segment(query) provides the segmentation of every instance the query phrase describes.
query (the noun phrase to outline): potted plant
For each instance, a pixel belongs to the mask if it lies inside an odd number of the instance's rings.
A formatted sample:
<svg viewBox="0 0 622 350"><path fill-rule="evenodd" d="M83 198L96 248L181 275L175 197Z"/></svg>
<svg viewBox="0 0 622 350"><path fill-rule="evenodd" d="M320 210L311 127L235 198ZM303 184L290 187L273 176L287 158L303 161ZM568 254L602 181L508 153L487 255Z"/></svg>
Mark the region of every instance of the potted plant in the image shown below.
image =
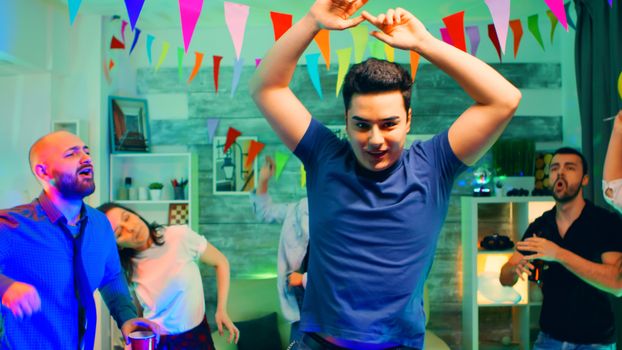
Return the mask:
<svg viewBox="0 0 622 350"><path fill-rule="evenodd" d="M148 189L149 187L150 196L151 200L158 201L161 197L161 193L163 188L163 184L158 182L154 182L150 184L149 183Z"/></svg>

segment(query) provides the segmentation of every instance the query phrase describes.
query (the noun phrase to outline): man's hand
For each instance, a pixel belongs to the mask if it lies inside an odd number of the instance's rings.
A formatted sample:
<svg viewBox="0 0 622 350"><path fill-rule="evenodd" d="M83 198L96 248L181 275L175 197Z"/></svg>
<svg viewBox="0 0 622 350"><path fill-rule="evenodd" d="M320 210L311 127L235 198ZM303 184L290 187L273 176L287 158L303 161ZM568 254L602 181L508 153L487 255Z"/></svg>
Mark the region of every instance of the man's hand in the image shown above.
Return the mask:
<svg viewBox="0 0 622 350"><path fill-rule="evenodd" d="M129 334L134 331L141 330L148 330L152 331L155 335L156 339L156 347L159 342L161 330L159 325L147 319L143 318L134 318L126 321L122 326L121 331L125 340L126 345L130 344Z"/></svg>
<svg viewBox="0 0 622 350"><path fill-rule="evenodd" d="M532 271L535 267L529 260L525 258L521 259L517 265L515 266L514 271L519 278L524 281L526 279L522 276L526 273L529 277L532 274L531 269Z"/></svg>
<svg viewBox="0 0 622 350"><path fill-rule="evenodd" d="M10 310L16 318L21 319L25 316L29 316L34 313L39 311L41 307L41 301L38 292L32 285L19 282L13 282L5 292L2 298L2 305Z"/></svg>
<svg viewBox="0 0 622 350"><path fill-rule="evenodd" d="M539 237L530 237L523 241L519 241L516 246L517 249L521 251L531 252L536 253L531 255L525 256L525 259L532 260L536 259L540 259L546 261L557 261L558 255L561 249L558 245L546 239Z"/></svg>
<svg viewBox="0 0 622 350"><path fill-rule="evenodd" d="M413 15L409 12L401 8L389 9L385 14L381 14L376 17L365 11L361 12L364 19L380 30L370 33L375 37L393 47L408 50L413 50L418 51L417 48L421 47L423 42L431 36L422 23Z"/></svg>
<svg viewBox="0 0 622 350"><path fill-rule="evenodd" d="M229 336L227 342L230 343L235 342L233 343L237 344L240 336L240 332L230 319L226 311L222 310L217 310L215 316L215 320L218 328L218 332L220 336L224 335L223 325L227 329Z"/></svg>
<svg viewBox="0 0 622 350"><path fill-rule="evenodd" d="M311 8L309 13L313 19L321 29L338 30L342 30L353 27L361 23L364 19L360 16L351 19L350 17L360 9L369 0L317 0Z"/></svg>
<svg viewBox="0 0 622 350"><path fill-rule="evenodd" d="M290 287L299 287L303 285L303 274L296 272L292 272L288 277Z"/></svg>

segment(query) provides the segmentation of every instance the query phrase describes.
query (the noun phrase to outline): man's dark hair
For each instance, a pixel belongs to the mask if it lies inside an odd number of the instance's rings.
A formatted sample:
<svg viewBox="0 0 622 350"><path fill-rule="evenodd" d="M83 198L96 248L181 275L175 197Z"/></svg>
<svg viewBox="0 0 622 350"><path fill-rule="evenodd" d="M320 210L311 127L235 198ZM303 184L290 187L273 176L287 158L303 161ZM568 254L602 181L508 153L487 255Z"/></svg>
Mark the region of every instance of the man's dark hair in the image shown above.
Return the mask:
<svg viewBox="0 0 622 350"><path fill-rule="evenodd" d="M346 111L350 108L351 101L353 94L360 94L375 93L393 91L400 91L402 95L405 108L407 112L410 107L412 87L412 80L408 71L398 64L383 60L379 60L374 58L369 58L363 62L353 65L348 72L345 78L343 88L343 94L344 104Z"/></svg>
<svg viewBox="0 0 622 350"><path fill-rule="evenodd" d="M569 147L564 147L557 149L553 154L553 158L555 155L562 154L567 154L576 155L581 159L583 171L583 175L587 175L588 173L588 164L586 159L583 154L579 151L573 148Z"/></svg>

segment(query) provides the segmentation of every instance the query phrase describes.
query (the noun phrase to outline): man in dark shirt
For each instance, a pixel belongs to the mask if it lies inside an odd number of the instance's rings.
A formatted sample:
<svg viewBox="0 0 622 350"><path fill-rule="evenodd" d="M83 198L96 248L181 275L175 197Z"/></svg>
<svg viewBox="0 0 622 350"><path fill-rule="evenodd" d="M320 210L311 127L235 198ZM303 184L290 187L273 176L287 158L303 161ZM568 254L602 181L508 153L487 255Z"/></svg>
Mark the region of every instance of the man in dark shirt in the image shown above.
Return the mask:
<svg viewBox="0 0 622 350"><path fill-rule="evenodd" d="M93 294L95 290L99 291L127 340L130 332L139 329L150 329L159 335L158 326L148 320L136 318L136 310L132 302L120 265L114 235L105 216L84 203L83 199L95 191L94 172L89 149L80 138L70 133L62 131L49 134L36 141L31 147L29 158L32 172L43 187L41 195L30 203L0 211L0 294L2 302L3 334L0 343L0 349L93 349L97 318Z"/></svg>
<svg viewBox="0 0 622 350"><path fill-rule="evenodd" d="M622 222L616 215L594 205L583 198L582 187L588 184L587 164L582 154L571 148L561 148L555 152L550 165L550 178L552 182L552 190L556 205L529 225L522 241L517 243L517 250L503 267L500 276L501 283L506 286L513 286L523 274L532 275L535 258L544 261L547 267L540 273L543 300L540 318L540 332L533 349L557 349L579 347L589 349L615 349L614 320L609 297L601 290L617 293L615 289L619 263L622 258L622 238L619 232Z"/></svg>

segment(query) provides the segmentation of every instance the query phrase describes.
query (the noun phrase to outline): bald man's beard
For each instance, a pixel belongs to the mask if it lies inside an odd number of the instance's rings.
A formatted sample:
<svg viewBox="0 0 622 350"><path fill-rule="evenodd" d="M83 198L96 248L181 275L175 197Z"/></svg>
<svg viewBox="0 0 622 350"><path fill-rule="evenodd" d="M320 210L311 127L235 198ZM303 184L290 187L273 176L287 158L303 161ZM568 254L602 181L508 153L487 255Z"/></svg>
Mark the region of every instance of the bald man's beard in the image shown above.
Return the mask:
<svg viewBox="0 0 622 350"><path fill-rule="evenodd" d="M95 184L93 178L87 179L81 179L78 174L57 174L54 176L55 186L61 194L64 197L68 199L81 199L90 195L95 191Z"/></svg>

